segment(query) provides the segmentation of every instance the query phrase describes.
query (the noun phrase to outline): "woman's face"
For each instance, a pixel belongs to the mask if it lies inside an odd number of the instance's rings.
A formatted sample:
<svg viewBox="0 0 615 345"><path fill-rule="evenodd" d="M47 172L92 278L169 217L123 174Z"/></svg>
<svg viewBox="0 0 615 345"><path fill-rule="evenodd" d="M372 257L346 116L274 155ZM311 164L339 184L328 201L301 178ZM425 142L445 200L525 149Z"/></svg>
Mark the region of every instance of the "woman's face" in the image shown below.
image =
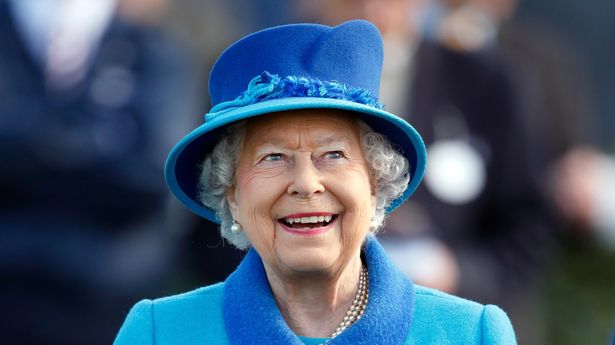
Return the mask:
<svg viewBox="0 0 615 345"><path fill-rule="evenodd" d="M311 109L277 113L249 120L244 145L237 167L236 185L228 190L227 196L234 219L241 224L250 242L268 266L282 273L320 272L326 274L337 272L359 253L361 245L368 231L375 207L375 198L367 166L361 147L359 126L353 118L342 111Z"/></svg>

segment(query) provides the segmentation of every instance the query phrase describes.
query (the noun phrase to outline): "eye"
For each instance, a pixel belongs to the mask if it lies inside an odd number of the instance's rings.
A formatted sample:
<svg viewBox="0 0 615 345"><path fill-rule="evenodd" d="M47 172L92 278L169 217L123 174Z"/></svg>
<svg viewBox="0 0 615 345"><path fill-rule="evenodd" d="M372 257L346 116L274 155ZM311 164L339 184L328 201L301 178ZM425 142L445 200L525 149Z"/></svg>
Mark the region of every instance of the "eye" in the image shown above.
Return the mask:
<svg viewBox="0 0 615 345"><path fill-rule="evenodd" d="M281 161L283 158L283 154L279 153L272 153L265 155L262 159L262 161L266 161L271 162Z"/></svg>
<svg viewBox="0 0 615 345"><path fill-rule="evenodd" d="M326 152L323 156L323 158L330 159L339 159L344 158L344 153L341 151L328 151L330 152Z"/></svg>

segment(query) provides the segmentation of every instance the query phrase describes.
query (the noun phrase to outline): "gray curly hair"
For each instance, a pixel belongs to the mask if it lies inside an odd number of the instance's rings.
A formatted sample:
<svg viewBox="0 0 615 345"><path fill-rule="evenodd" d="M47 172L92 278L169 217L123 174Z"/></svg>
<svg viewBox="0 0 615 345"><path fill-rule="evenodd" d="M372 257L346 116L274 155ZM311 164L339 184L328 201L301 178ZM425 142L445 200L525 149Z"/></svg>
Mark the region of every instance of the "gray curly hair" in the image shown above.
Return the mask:
<svg viewBox="0 0 615 345"><path fill-rule="evenodd" d="M213 150L211 154L207 156L202 165L199 181L199 199L203 205L215 211L216 215L220 221L220 227L221 235L239 249L244 249L250 246L249 241L242 231L236 235L229 230L233 221L226 195L227 189L235 184L236 167L242 150L246 131L246 122L242 121L227 128L226 132ZM365 122L357 119L360 131L361 143L371 177L376 184L376 204L375 213L369 230L375 233L383 226L386 215L386 208L406 190L410 177L409 171L410 167L408 160L395 149L386 136L372 130Z"/></svg>

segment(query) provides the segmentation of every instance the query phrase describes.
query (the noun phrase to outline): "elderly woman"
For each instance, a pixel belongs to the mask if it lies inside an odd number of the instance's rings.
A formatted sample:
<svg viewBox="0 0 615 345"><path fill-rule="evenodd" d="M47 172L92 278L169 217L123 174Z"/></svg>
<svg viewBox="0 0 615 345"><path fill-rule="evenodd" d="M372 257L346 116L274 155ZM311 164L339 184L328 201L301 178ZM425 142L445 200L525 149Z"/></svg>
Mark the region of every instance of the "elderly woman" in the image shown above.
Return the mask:
<svg viewBox="0 0 615 345"><path fill-rule="evenodd" d="M211 71L210 92L213 108L205 117L205 123L187 136L172 151L167 161L166 178L172 192L193 212L220 224L222 236L239 248L249 250L242 263L225 282L175 296L139 302L132 308L115 342L120 344L516 344L509 318L497 306L485 306L413 284L390 263L374 235L385 220L386 215L406 200L419 184L425 168L425 148L419 135L408 123L385 111L377 99L382 59L382 41L376 28L366 21L353 21L334 27L310 24L287 25L258 32L240 40L223 53Z"/></svg>

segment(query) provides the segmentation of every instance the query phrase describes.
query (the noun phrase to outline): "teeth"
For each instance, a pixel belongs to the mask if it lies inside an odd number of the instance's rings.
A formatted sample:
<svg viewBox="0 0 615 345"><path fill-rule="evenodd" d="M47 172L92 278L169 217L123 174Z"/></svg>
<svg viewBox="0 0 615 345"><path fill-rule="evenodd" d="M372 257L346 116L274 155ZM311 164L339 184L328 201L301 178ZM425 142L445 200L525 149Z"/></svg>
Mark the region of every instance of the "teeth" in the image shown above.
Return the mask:
<svg viewBox="0 0 615 345"><path fill-rule="evenodd" d="M327 223L331 221L333 216L309 216L311 217L290 218L285 218L284 221L290 224L297 223L307 224L311 224L321 222L325 222Z"/></svg>

